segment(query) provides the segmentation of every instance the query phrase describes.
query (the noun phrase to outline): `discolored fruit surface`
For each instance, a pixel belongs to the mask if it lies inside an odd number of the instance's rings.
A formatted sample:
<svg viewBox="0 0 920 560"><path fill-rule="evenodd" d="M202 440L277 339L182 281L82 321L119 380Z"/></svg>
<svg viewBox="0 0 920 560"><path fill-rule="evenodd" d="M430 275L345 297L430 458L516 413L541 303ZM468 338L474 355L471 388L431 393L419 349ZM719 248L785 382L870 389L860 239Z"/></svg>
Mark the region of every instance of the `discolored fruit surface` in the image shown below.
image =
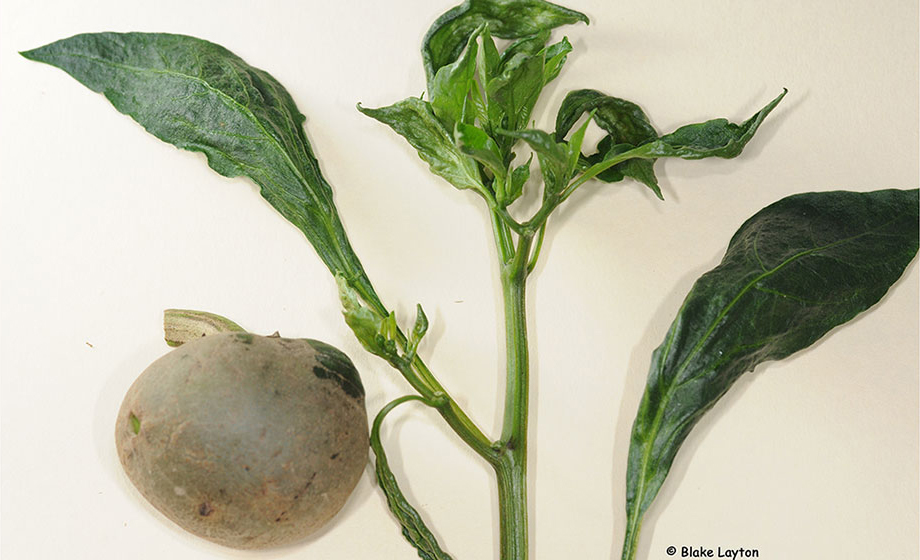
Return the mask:
<svg viewBox="0 0 920 560"><path fill-rule="evenodd" d="M117 419L116 440L119 457L130 480L157 509L185 529L208 540L234 548L264 548L297 541L321 527L342 507L361 475L368 458L368 431L363 388L351 361L335 348L317 341L232 333L211 335L183 345L151 364L128 390Z"/></svg>

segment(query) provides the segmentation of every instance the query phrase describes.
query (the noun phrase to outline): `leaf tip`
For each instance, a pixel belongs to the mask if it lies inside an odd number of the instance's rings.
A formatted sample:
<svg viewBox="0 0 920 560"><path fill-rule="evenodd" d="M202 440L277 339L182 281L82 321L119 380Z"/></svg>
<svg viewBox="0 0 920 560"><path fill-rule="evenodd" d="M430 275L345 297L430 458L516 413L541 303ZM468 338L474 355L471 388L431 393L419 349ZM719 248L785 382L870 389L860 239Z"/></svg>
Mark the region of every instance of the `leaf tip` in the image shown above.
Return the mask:
<svg viewBox="0 0 920 560"><path fill-rule="evenodd" d="M41 51L41 46L39 48L21 51L18 51L18 54L27 59L37 61L41 59L38 56L38 51Z"/></svg>

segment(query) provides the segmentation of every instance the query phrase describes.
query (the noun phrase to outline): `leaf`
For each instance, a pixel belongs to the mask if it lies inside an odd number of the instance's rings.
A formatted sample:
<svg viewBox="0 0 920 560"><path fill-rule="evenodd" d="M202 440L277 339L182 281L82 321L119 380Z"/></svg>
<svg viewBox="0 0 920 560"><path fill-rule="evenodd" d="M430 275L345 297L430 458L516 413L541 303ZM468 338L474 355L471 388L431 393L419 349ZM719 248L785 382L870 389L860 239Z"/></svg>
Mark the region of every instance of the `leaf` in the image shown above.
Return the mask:
<svg viewBox="0 0 920 560"><path fill-rule="evenodd" d="M447 130L453 130L455 123L461 122L467 99L471 90L476 68L477 46L476 39L478 34L474 33L470 38L462 56L456 61L439 69L432 83L432 88L429 92L431 107L434 113Z"/></svg>
<svg viewBox="0 0 920 560"><path fill-rule="evenodd" d="M438 70L458 58L469 38L480 25L487 24L493 36L505 39L516 39L580 21L588 23L588 18L584 14L541 0L467 0L462 4L453 8L439 17L430 27L423 40L422 55L429 87Z"/></svg>
<svg viewBox="0 0 920 560"><path fill-rule="evenodd" d="M358 340L367 351L384 359L394 365L401 364L402 358L399 354L397 343L395 339L395 317L392 312L383 317L362 303L357 294L342 276L336 276L342 311L346 323L351 329Z"/></svg>
<svg viewBox="0 0 920 560"><path fill-rule="evenodd" d="M442 177L459 189L472 189L480 191L484 188L481 182L475 162L460 151L433 113L428 103L418 98L409 98L387 107L374 109L362 107L359 103L358 109L363 113L389 126L408 141L418 152L419 156L428 163L432 172Z"/></svg>
<svg viewBox="0 0 920 560"><path fill-rule="evenodd" d="M545 55L544 74L543 82L544 86L550 82L558 76L567 58L567 55L571 52L573 47L565 37L560 42L546 47Z"/></svg>
<svg viewBox="0 0 920 560"><path fill-rule="evenodd" d="M740 154L765 118L778 104L787 93L785 89L782 93L749 119L740 125L731 123L725 119L716 119L697 124L687 125L679 128L672 133L663 136L656 142L649 145L649 154L659 157L680 157L686 159L698 159L710 157L733 158Z"/></svg>
<svg viewBox="0 0 920 560"><path fill-rule="evenodd" d="M194 37L155 33L99 33L77 35L21 54L27 58L61 68L90 89L104 94L117 110L132 117L154 136L179 148L204 153L211 168L223 176L247 176L260 186L262 196L290 222L303 232L332 273L344 275L368 301L380 303L350 245L333 201L332 189L323 176L303 129L304 118L283 86L268 73L251 66L221 46Z"/></svg>
<svg viewBox="0 0 920 560"><path fill-rule="evenodd" d="M411 344L417 345L427 332L429 325L429 321L421 305L417 303L416 314L416 319L409 339Z"/></svg>
<svg viewBox="0 0 920 560"><path fill-rule="evenodd" d="M498 131L503 135L524 140L533 150L537 155L547 192L558 192L565 187L569 177L568 171L569 163L568 146L564 143L556 143L552 135L538 129L527 129L518 131Z"/></svg>
<svg viewBox="0 0 920 560"><path fill-rule="evenodd" d="M605 172L632 160L653 160L660 157L679 157L687 159L699 159L707 157L731 158L739 155L765 118L786 94L785 91L742 125L735 125L724 119L718 119L682 127L673 133L630 149L630 144L615 145L598 161L597 157L588 158L587 162L589 166L578 179L580 184L593 177L602 177ZM653 190L660 196L651 166L643 170L648 173L643 180L642 167L635 177L643 182L655 180ZM615 170L626 174L626 166Z"/></svg>
<svg viewBox="0 0 920 560"><path fill-rule="evenodd" d="M507 190L506 200L502 201L506 204L510 204L516 200L522 195L524 186L530 178L530 165L532 161L532 153L528 161L514 168L510 175L510 179Z"/></svg>
<svg viewBox="0 0 920 560"><path fill-rule="evenodd" d="M511 130L519 130L526 127L533 109L545 85L558 75L571 47L567 40L549 46L545 46L549 36L549 30L530 36L522 38L510 45L500 56L499 63L485 73L486 93L490 127Z"/></svg>
<svg viewBox="0 0 920 560"><path fill-rule="evenodd" d="M908 191L888 190L866 193L838 192L810 193L792 196L767 207L745 222L732 238L721 264L701 277L690 291L663 342L653 354L647 385L633 427L627 470L627 533L623 559L633 558L642 516L658 493L679 448L695 424L742 374L764 361L781 359L812 344L833 328L845 323L880 300L914 257L918 249L918 189Z"/></svg>
<svg viewBox="0 0 920 560"><path fill-rule="evenodd" d="M566 173L570 177L577 167L581 156L581 149L590 119L589 117L582 126L578 128L566 146L567 156L567 162Z"/></svg>
<svg viewBox="0 0 920 560"><path fill-rule="evenodd" d="M536 54L519 53L500 66L497 75L489 80L486 87L488 114L492 127L510 130L520 130L526 126L533 108L543 88L544 60L542 51Z"/></svg>
<svg viewBox="0 0 920 560"><path fill-rule="evenodd" d="M527 58L538 54L543 51L550 36L550 30L541 30L540 32L520 38L508 45L500 55L496 74L500 74L505 71L515 58Z"/></svg>
<svg viewBox="0 0 920 560"><path fill-rule="evenodd" d="M609 134L614 145L626 143L636 146L655 140L658 136L644 112L639 106L631 102L604 94L595 90L583 89L570 92L564 99L557 113L555 131L556 141L562 141L571 128L583 114L594 111L594 121Z"/></svg>
<svg viewBox="0 0 920 560"><path fill-rule="evenodd" d="M412 546L416 548L420 557L424 560L451 560L450 556L442 550L436 538L427 527L418 512L406 499L399 487L395 477L388 464L387 458L380 439L380 429L385 416L395 407L410 400L419 400L431 406L433 405L419 396L410 395L394 400L382 409L374 420L370 434L370 444L376 458L375 465L376 478L381 489L386 497L388 506L402 527L402 533Z"/></svg>
<svg viewBox="0 0 920 560"><path fill-rule="evenodd" d="M606 95L596 90L584 89L570 92L563 101L557 113L555 134L557 141L561 141L575 123L584 113L594 111L593 120L608 133L599 146L599 152L587 158L590 164L598 163L610 156L619 154L640 145L656 140L658 136L644 112L638 105L622 99ZM629 176L648 186L660 200L662 196L653 168L655 160L631 159L617 165L598 175L598 179L607 182L615 182Z"/></svg>
<svg viewBox="0 0 920 560"><path fill-rule="evenodd" d="M503 178L506 172L499 146L485 131L472 125L457 123L455 131L455 140L457 145L463 153L472 157L481 163L492 172L494 176Z"/></svg>

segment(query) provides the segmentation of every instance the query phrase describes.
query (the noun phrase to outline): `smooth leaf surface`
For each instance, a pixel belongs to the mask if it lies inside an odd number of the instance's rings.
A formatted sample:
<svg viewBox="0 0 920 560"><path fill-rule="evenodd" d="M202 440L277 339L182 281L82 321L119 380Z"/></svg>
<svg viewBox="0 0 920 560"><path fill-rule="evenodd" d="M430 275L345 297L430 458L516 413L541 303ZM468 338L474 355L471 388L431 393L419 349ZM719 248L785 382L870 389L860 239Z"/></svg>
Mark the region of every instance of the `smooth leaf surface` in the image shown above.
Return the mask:
<svg viewBox="0 0 920 560"><path fill-rule="evenodd" d="M812 344L831 329L850 320L880 300L902 273L918 251L918 189L908 191L890 190L862 193L840 191L794 195L767 207L745 222L733 237L721 264L696 281L660 347L654 352L645 392L633 426L627 470L627 533L623 559L633 558L642 517L657 494L680 447L692 428L742 374L764 361L781 359Z"/></svg>
<svg viewBox="0 0 920 560"><path fill-rule="evenodd" d="M332 273L345 276L369 301L378 301L359 261L349 243L335 207L331 188L323 176L303 129L304 118L287 91L269 73L253 67L223 47L191 36L154 33L100 33L82 34L22 53L24 57L59 67L92 90L103 94L121 112L130 116L156 137L183 149L205 153L209 166L225 177L247 176L260 186L262 196L307 237Z"/></svg>
<svg viewBox="0 0 920 560"><path fill-rule="evenodd" d="M441 67L451 63L458 58L469 38L480 25L487 25L493 36L505 39L516 39L532 35L564 25L582 22L588 23L588 18L584 14L541 0L467 0L462 4L453 8L438 18L429 29L423 41L422 55L429 87L433 78Z"/></svg>
<svg viewBox="0 0 920 560"><path fill-rule="evenodd" d="M483 188L475 162L460 151L451 137L434 115L428 103L418 98L408 98L393 105L375 109L357 106L361 112L389 126L408 141L417 150L420 157L429 164L431 171L445 179L459 189L469 189L482 190Z"/></svg>

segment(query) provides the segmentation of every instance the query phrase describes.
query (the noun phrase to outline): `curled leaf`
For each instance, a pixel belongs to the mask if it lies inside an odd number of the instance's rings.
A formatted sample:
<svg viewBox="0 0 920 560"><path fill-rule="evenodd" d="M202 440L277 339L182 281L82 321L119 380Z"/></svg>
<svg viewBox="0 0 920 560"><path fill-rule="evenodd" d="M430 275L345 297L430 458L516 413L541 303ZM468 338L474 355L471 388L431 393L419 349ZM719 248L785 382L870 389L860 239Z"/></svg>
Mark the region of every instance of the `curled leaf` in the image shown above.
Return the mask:
<svg viewBox="0 0 920 560"><path fill-rule="evenodd" d="M247 176L260 186L262 196L305 235L332 273L345 276L367 302L380 303L348 240L334 204L332 189L323 176L302 125L305 119L284 87L267 72L257 69L219 45L189 36L160 33L92 33L78 35L21 53L24 57L59 67L93 91L101 93L121 112L130 116L154 136L181 149L205 153L209 166L224 177Z"/></svg>
<svg viewBox="0 0 920 560"><path fill-rule="evenodd" d="M388 506L402 527L402 533L408 542L417 549L419 556L424 560L451 560L451 556L442 550L436 538L426 525L418 512L408 501L402 492L390 467L380 439L380 431L383 420L392 409L401 404L413 400L418 400L430 406L434 405L420 396L410 395L392 401L381 410L374 420L370 434L370 444L376 458L375 471L378 483L386 498Z"/></svg>
<svg viewBox="0 0 920 560"><path fill-rule="evenodd" d="M812 344L833 328L848 321L880 300L916 255L920 241L917 189L908 191L887 190L864 193L838 191L795 195L770 205L745 222L732 239L721 263L696 281L662 343L654 352L646 388L633 426L627 469L627 531L623 560L633 559L642 518L663 484L678 451L691 429L741 375L764 361L781 359Z"/></svg>
<svg viewBox="0 0 920 560"><path fill-rule="evenodd" d="M532 35L564 25L582 22L588 23L588 18L584 14L541 0L467 0L462 4L453 8L439 17L430 27L423 40L422 55L429 87L438 70L458 58L469 38L480 26L487 24L492 35L505 39L516 39Z"/></svg>

